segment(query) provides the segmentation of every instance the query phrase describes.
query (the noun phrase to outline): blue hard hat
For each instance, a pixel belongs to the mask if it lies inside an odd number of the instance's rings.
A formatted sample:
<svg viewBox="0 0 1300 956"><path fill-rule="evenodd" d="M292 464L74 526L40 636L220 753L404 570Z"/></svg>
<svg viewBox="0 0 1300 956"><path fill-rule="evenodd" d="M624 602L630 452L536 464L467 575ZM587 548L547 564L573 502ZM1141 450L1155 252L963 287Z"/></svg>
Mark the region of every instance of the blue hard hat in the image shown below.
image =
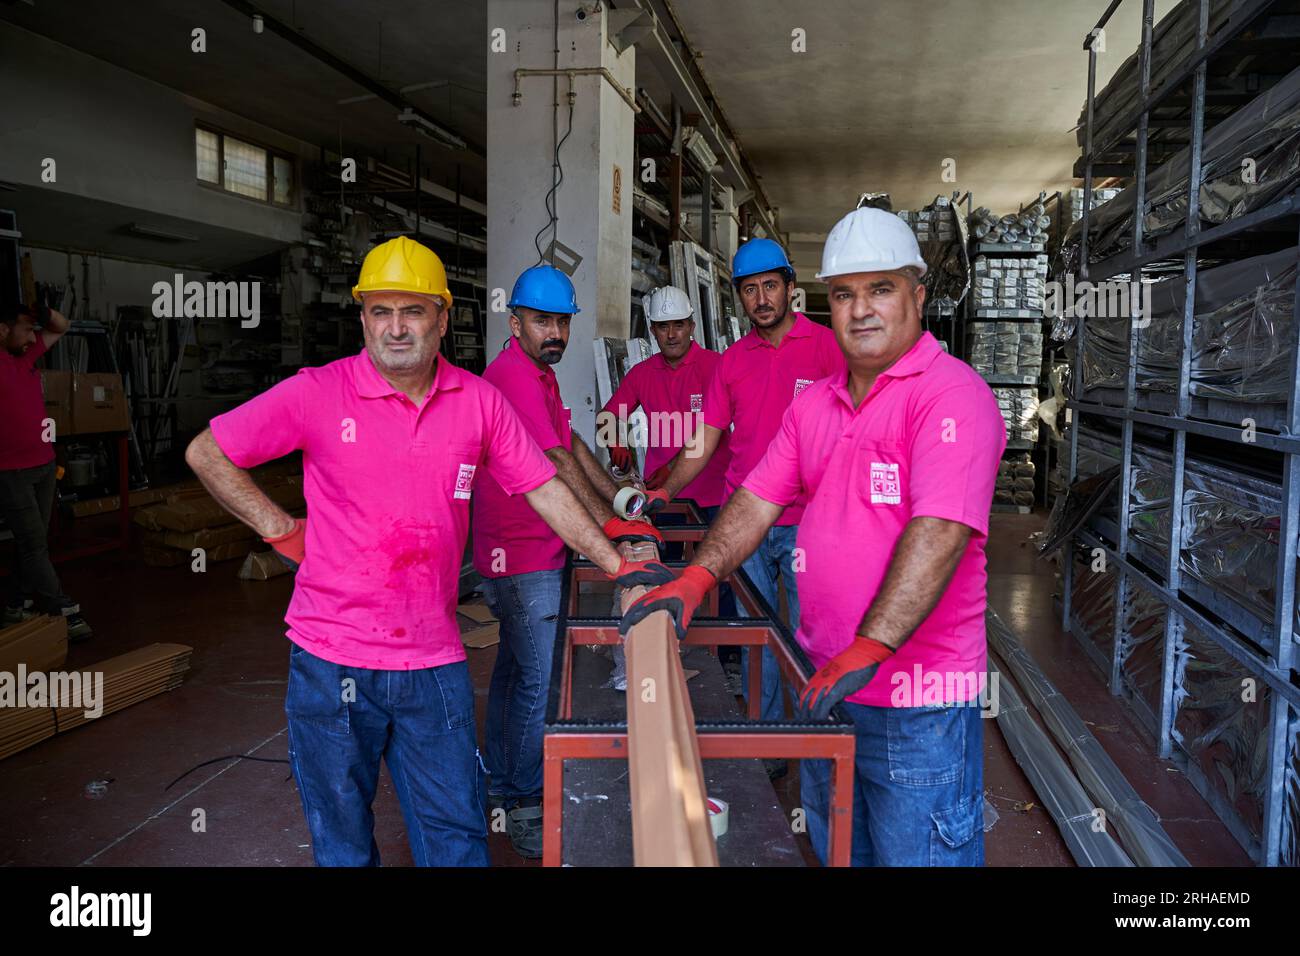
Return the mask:
<svg viewBox="0 0 1300 956"><path fill-rule="evenodd" d="M733 281L737 282L743 277L773 271L782 271L786 276L788 281L793 280L794 271L782 247L773 240L765 238L756 238L748 241L739 247L733 259L732 267Z"/></svg>
<svg viewBox="0 0 1300 956"><path fill-rule="evenodd" d="M577 306L575 289L568 276L554 266L547 264L540 264L523 271L515 282L510 299L507 304L509 308L525 307L544 312L567 314L575 314L581 311Z"/></svg>

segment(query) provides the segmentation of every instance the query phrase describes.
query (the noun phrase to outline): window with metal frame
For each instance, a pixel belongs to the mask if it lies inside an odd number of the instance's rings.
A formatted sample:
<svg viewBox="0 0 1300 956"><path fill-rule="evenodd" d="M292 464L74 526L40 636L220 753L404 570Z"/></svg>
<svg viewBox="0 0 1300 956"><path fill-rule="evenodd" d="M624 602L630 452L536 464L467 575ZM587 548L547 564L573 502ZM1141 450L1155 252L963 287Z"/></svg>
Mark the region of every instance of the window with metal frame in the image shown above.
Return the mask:
<svg viewBox="0 0 1300 956"><path fill-rule="evenodd" d="M196 176L199 183L215 187L237 195L278 206L292 206L295 199L295 160L289 156L208 127L195 126Z"/></svg>

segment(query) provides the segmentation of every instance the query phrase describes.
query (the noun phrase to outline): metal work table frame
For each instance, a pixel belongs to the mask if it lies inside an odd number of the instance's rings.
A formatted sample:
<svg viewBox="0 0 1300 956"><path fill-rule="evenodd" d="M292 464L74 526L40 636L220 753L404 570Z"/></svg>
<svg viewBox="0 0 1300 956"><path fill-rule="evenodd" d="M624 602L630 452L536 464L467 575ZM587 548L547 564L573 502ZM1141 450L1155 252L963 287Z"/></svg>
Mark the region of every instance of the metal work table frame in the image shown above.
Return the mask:
<svg viewBox="0 0 1300 956"><path fill-rule="evenodd" d="M578 617L579 592L583 583L609 581L602 570L587 560L575 560L571 555L565 569L545 724L544 750L544 817L543 866L562 866L563 841L563 771L565 759L628 759L628 722L575 719L572 696L573 653L581 645L619 644L618 617ZM764 721L759 719L762 654L749 654L750 695L748 720L696 720L701 759L754 758L824 759L833 761L828 826L828 858L830 866L850 865L855 742L854 727L838 706L825 721ZM711 590L703 616L694 618L682 645L716 647L723 645L767 646L774 652L783 676L797 696L815 669L780 618L740 569L726 578L749 617L737 620L718 618L718 588ZM687 560L708 529L694 501L678 501L669 510L686 517L689 523L660 527L666 540L683 542ZM670 567L683 567L685 562L665 562Z"/></svg>

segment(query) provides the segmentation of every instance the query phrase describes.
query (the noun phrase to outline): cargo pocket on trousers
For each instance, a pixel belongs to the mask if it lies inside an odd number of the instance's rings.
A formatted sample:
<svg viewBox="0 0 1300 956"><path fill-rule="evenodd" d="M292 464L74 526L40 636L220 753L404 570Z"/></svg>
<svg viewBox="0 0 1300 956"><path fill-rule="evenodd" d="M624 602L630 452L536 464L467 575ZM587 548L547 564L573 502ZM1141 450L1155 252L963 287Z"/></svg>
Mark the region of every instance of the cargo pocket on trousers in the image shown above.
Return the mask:
<svg viewBox="0 0 1300 956"><path fill-rule="evenodd" d="M931 812L934 829L931 834L930 845L930 866L974 866L979 864L983 821L983 803L982 794L977 794L960 802L954 808Z"/></svg>
<svg viewBox="0 0 1300 956"><path fill-rule="evenodd" d="M355 698L355 687L344 686L343 666L318 658L296 644L291 644L289 681L285 704L286 713L290 721L312 726L331 734L345 736L350 734L350 720L348 704L345 700L345 692L349 690Z"/></svg>

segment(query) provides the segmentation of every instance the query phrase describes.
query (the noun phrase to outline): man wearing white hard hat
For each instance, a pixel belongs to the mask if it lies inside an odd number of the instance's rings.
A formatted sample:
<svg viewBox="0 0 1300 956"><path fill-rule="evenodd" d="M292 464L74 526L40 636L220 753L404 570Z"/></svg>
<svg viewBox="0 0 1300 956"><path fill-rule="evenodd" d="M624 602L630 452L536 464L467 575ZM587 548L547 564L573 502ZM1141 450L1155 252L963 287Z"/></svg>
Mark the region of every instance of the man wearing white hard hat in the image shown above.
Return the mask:
<svg viewBox="0 0 1300 956"><path fill-rule="evenodd" d="M831 331L793 308L796 274L783 248L771 238L752 238L740 246L732 260L733 283L752 329L726 350L703 403L702 456L678 456L661 486L648 492L646 510L653 514L662 508L700 473L723 436L729 434L731 459L726 478L726 494L734 493L767 450L791 401L813 382L844 370L844 360ZM778 610L783 590L790 627L797 629L800 611L795 581L800 560L794 544L804 504L801 500L786 510L744 564L744 573L771 607ZM761 687L749 687L748 647L742 651L741 684L745 699L758 698L761 719L768 721L785 720L784 685L775 655L768 647L761 651ZM766 770L774 780L787 772L786 760L764 759Z"/></svg>
<svg viewBox="0 0 1300 956"><path fill-rule="evenodd" d="M695 322L688 294L674 285L654 289L644 300L644 312L660 351L631 368L602 410L622 424L639 405L649 418L645 464L646 486L651 489L660 488L667 477L673 457L685 448L684 455L701 452L696 436L702 421L703 398L721 361L721 354L700 347L693 340ZM675 497L693 499L701 508L716 510L724 498L724 479L730 460L728 435L723 435L703 471ZM632 451L626 444L609 444L610 461L624 473L633 466Z"/></svg>
<svg viewBox="0 0 1300 956"><path fill-rule="evenodd" d="M793 402L765 455L729 502L680 578L651 591L629 608L620 627L625 630L652 610L669 609L682 635L707 591L750 553L786 507L803 495L808 499L796 542L807 563L798 578L801 618L796 637L817 669L801 695L799 713L811 719L824 719L837 704L856 728L853 846L854 865L927 866L982 866L982 727L978 700L984 687L986 579L984 550L997 465L1007 439L1003 420L989 387L968 365L948 355L922 326L924 262L910 228L893 213L862 207L843 218L828 236L819 277L826 282L834 331L848 370L807 387ZM814 848L826 860L830 769L827 761L802 761L801 798Z"/></svg>

